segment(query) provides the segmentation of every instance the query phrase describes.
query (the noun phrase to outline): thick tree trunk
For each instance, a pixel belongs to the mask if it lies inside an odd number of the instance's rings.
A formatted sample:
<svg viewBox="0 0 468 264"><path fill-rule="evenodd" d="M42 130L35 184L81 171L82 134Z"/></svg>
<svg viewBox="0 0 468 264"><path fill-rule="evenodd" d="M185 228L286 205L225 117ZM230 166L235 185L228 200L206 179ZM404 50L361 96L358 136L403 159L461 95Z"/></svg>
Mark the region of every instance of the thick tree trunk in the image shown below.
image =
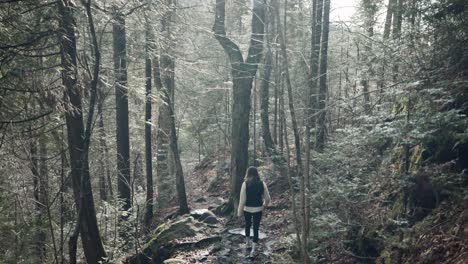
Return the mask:
<svg viewBox="0 0 468 264"><path fill-rule="evenodd" d="M130 209L131 205L131 197L130 162L130 153L129 130L128 101L127 73L126 52L126 44L125 17L114 6L113 36L114 62L115 88L116 104L116 116L117 132L116 130L117 154L118 184L118 197L123 201L123 209L126 210Z"/></svg>
<svg viewBox="0 0 468 264"><path fill-rule="evenodd" d="M69 101L71 109L65 113L67 129L72 181L76 206L81 215L79 218L78 228L80 232L82 244L86 259L88 263L97 263L105 258L106 256L98 228L89 171L88 155L89 130L85 132L83 121L83 115L82 102L79 90L77 86L77 55L74 24L74 19L72 13L72 5L69 0L57 1L58 6L60 30L59 33L61 46L62 78L65 89L65 96Z"/></svg>
<svg viewBox="0 0 468 264"><path fill-rule="evenodd" d="M231 151L231 170L230 197L225 212L232 212L239 200L240 189L244 175L248 165L248 153L249 131L250 98L252 87L252 82L256 74L257 66L260 61L263 47L263 42L265 10L265 3L261 0L257 0L253 1L252 17L252 29L250 45L245 63L241 52L237 44L236 44L226 36L225 21L225 0L216 0L216 5L215 20L213 28L214 33L217 40L223 48L230 60L231 66L231 72L233 80L232 128L231 133L232 144Z"/></svg>
<svg viewBox="0 0 468 264"><path fill-rule="evenodd" d="M162 26L162 32L166 41L160 51L160 55L157 62L155 60L155 72L157 76L155 75L156 87L160 96L163 100L159 107L158 120L157 143L157 165L156 169L158 194L158 204L160 208L166 207L176 196L176 181L171 172L174 158L170 151L171 122L170 121L170 106L173 107L174 90L175 80L174 76L175 72L175 63L173 56L172 45L175 45L171 30L173 12L172 0L166 0L165 2L169 9L164 15L161 22ZM169 101L164 98L167 93ZM167 105L168 101L172 105Z"/></svg>
<svg viewBox="0 0 468 264"><path fill-rule="evenodd" d="M321 51L320 64L320 81L319 88L318 109L319 113L317 123L317 128L316 147L317 151L322 151L325 145L326 133L326 111L327 113L326 105L328 89L327 84L327 71L328 47L329 25L330 4L330 0L324 0L324 7L322 29Z"/></svg>

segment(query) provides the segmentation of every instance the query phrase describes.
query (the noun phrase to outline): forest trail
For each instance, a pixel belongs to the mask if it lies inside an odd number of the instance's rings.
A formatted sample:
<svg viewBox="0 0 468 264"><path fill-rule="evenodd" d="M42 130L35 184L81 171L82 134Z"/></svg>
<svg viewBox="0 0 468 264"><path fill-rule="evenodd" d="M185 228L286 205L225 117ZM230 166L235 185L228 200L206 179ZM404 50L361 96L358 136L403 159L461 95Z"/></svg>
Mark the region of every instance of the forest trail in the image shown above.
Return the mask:
<svg viewBox="0 0 468 264"><path fill-rule="evenodd" d="M222 264L239 263L277 263L281 252L285 252L290 244L284 242L292 239L286 235L291 234L291 226L287 201L283 194L279 195L273 191L270 206L264 213L260 229L260 240L254 257L249 257L250 249L246 249L244 231L244 220L240 218L235 218L220 216L216 216L217 221L209 222L218 227L212 229L212 237L220 237L220 239L194 247L184 247L174 251L163 263L218 263ZM202 222L206 222L207 216L226 200L227 186L221 179L229 176L224 173L227 169L227 162L221 162L213 160L207 160L201 163L187 179L188 190L192 216Z"/></svg>
<svg viewBox="0 0 468 264"><path fill-rule="evenodd" d="M222 226L220 233L212 233L213 237L219 235L221 239L212 243L208 243L200 247L185 248L175 251L168 260L162 263L218 263L222 264L239 263L274 263L273 257L275 253L279 252L286 249L280 239L286 235L286 230L287 224L283 225L278 225L279 221L274 219L281 219L278 212L268 212L262 221L259 245L253 257L249 257L250 249L245 247L245 239L243 226L243 222L239 219L229 220L231 219L219 217L219 225ZM204 204L195 204L195 206L202 207Z"/></svg>

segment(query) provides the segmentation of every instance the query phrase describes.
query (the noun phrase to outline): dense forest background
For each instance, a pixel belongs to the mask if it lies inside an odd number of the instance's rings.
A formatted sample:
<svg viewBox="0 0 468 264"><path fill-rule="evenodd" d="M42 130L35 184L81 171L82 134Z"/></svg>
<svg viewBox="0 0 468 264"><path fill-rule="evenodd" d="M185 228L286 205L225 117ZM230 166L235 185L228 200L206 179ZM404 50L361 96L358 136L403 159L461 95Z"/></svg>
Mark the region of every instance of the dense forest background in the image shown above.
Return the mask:
<svg viewBox="0 0 468 264"><path fill-rule="evenodd" d="M257 166L273 197L261 227L266 236L259 256L247 263L464 263L468 257L468 140L468 1L461 0L98 0L2 0L0 10L0 263L221 263L243 263L238 235L229 232L243 223L234 217L246 167ZM339 9L352 8L342 17Z"/></svg>

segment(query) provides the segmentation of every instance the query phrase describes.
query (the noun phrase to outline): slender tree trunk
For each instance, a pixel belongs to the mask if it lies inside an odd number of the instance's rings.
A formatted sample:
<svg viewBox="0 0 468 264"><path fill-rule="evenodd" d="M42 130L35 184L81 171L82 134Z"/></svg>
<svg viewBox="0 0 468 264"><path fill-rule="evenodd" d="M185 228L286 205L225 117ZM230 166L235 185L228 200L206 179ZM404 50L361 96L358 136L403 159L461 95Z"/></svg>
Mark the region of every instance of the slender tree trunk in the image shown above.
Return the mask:
<svg viewBox="0 0 468 264"><path fill-rule="evenodd" d="M319 65L320 43L322 28L321 30L323 5L321 0L311 0L312 7L311 24L311 45L310 68L308 79L308 84L309 88L307 91L307 107L305 125L306 125L305 138L305 158L304 177L305 185L309 191L311 186L310 181L311 153L311 130L315 125L315 109L317 106L317 97L318 89L317 85L319 77ZM309 199L310 195L307 195L303 190L302 202L305 203L304 236L303 241L303 248L307 247L307 236L310 231L310 203ZM303 259L308 258L306 250L303 254Z"/></svg>
<svg viewBox="0 0 468 264"><path fill-rule="evenodd" d="M117 137L117 158L118 180L118 197L123 201L123 210L128 210L131 206L131 197L130 162L130 153L129 130L128 101L127 71L126 54L126 40L125 19L124 15L119 12L116 7L114 7L113 36L115 86L116 106L116 119L117 129L116 133Z"/></svg>
<svg viewBox="0 0 468 264"><path fill-rule="evenodd" d="M361 86L363 87L364 107L365 113L370 116L371 112L370 91L370 78L373 74L373 70L371 61L372 51L372 41L374 34L374 26L376 18L376 13L378 10L377 4L373 1L363 1L361 4L365 15L364 22L364 27L367 33L368 38L365 42L365 51L362 57L367 67L364 72L364 75L361 81Z"/></svg>
<svg viewBox="0 0 468 264"><path fill-rule="evenodd" d="M307 220L306 213L305 186L305 182L303 172L303 167L301 155L301 146L300 139L295 112L293 99L292 88L289 71L288 59L287 54L285 37L285 33L286 28L279 27L279 39L281 48L281 52L283 60L285 79L288 96L289 106L290 111L293 130L295 147L296 151L297 173L300 178L301 194L301 209L302 215L301 219L302 231L302 237L301 241L302 243L301 250L304 262L305 263L309 263L309 260L307 252L307 238L308 236L306 224ZM280 18L279 5L277 0L274 0L274 5L276 16L279 19ZM286 120L284 116L284 124ZM284 20L286 21L286 15Z"/></svg>
<svg viewBox="0 0 468 264"><path fill-rule="evenodd" d="M35 205L35 212L36 210L35 219L35 223L36 229L34 249L35 254L34 258L35 262L40 263L44 262L45 252L45 242L42 236L41 232L42 228L41 224L42 220L42 216L41 211L42 211L41 198L41 177L39 169L39 164L38 141L36 138L32 138L32 141L30 145L30 150L31 170L33 178L33 193Z"/></svg>
<svg viewBox="0 0 468 264"><path fill-rule="evenodd" d="M169 112L170 116L169 118L171 130L170 141L170 147L174 157L175 165L176 186L179 205L179 214L185 214L189 213L189 209L186 196L186 192L183 171L178 147L176 129L174 112L171 103L170 98L168 94L166 94L167 102L169 106Z"/></svg>
<svg viewBox="0 0 468 264"><path fill-rule="evenodd" d="M388 39L390 35L390 31L392 23L392 18L394 14L393 10L398 0L388 0L386 16L384 27L384 32L383 36L384 40Z"/></svg>
<svg viewBox="0 0 468 264"><path fill-rule="evenodd" d="M291 156L289 147L288 136L286 127L284 127L284 137L286 149L287 159L287 174L288 178L289 190L291 197L291 204L293 212L293 220L295 227L296 234L296 238L301 254L304 260L305 253L306 254L307 254L304 250L303 244L301 238L301 231L300 222L297 215L297 211L295 194L291 172ZM285 115L283 115L284 120L285 119ZM283 121L286 122L286 120Z"/></svg>
<svg viewBox="0 0 468 264"><path fill-rule="evenodd" d="M106 144L105 140L105 136L103 116L103 104L104 102L103 93L99 90L98 97L97 107L98 111L97 113L98 117L98 125L100 134L99 137L99 147L101 154L98 159L99 165L99 191L101 200L106 201L108 200L108 197L106 185L106 173L108 169L105 162L106 156L104 149ZM111 188L111 186L108 187Z"/></svg>
<svg viewBox="0 0 468 264"><path fill-rule="evenodd" d="M397 47L400 45L400 41L402 22L402 17L404 0L395 0L399 2L394 4L393 17L393 23L392 27L393 27L392 35ZM399 70L399 66L398 62L394 62L393 69L392 68L393 73L393 77L392 78L394 83L396 83L398 78Z"/></svg>
<svg viewBox="0 0 468 264"><path fill-rule="evenodd" d="M280 80L279 89L279 118L278 123L279 121L278 130L278 145L280 153L283 153L284 146L283 135L284 127L286 127L286 123L284 121L281 115L285 115L285 111L284 90L284 85L285 81L284 80L283 65L280 65L280 75L281 75L279 79Z"/></svg>
<svg viewBox="0 0 468 264"><path fill-rule="evenodd" d="M77 54L74 25L75 25L72 13L72 4L69 0L58 1L59 24L60 26L59 34L60 38L61 50L62 78L65 89L65 98L67 98L73 110L69 110L65 114L67 129L71 171L75 202L80 215L77 226L80 232L82 244L86 259L88 263L97 263L106 257L98 228L91 185L91 180L89 172L88 153L90 133L90 126L86 131L83 122L83 114L82 101L79 90L77 86ZM93 100L91 100L89 105L91 110L88 114L88 120L87 124L91 124L93 113ZM95 70L99 70L99 53L96 53ZM97 82L97 74L95 74L92 86ZM96 95L91 86L92 94L91 99ZM93 18L88 15L88 18L91 22ZM72 258L70 262L77 261ZM72 245L76 242L72 240ZM87 9L90 11L90 5ZM90 31L94 31L93 27Z"/></svg>
<svg viewBox="0 0 468 264"><path fill-rule="evenodd" d="M388 40L390 36L391 29L392 23L392 18L394 14L394 9L397 0L388 0L386 16L384 27L384 29L383 38L384 42ZM381 100L383 92L383 88L385 85L386 70L388 51L386 47L384 47L383 62L382 60L381 66L380 79L377 85L381 90L379 96L380 96L379 101Z"/></svg>
<svg viewBox="0 0 468 264"><path fill-rule="evenodd" d="M322 151L325 145L326 133L326 99L328 89L327 84L327 71L328 47L329 25L330 4L330 0L324 0L324 7L322 29L321 51L320 64L320 83L319 88L318 109L319 113L317 123L317 128L316 147L317 151Z"/></svg>
<svg viewBox="0 0 468 264"><path fill-rule="evenodd" d="M270 130L269 113L269 89L270 79L272 67L272 60L271 41L274 37L272 33L274 31L269 29L269 24L273 28L275 20L270 8L268 8L271 20L265 23L266 45L267 51L264 60L264 67L261 78L260 91L260 110L262 130L262 136L267 154L271 156L274 152L275 148L275 144L272 138Z"/></svg>
<svg viewBox="0 0 468 264"><path fill-rule="evenodd" d="M150 48L153 44L154 41L148 19L145 12L145 24L146 28L145 35L145 77L146 81L145 86L146 91L145 120L145 154L146 176L146 205L144 218L144 222L147 229L149 228L152 222L153 214L153 194L154 196L153 188L152 145L151 138L152 140L152 124L151 126L152 118L152 69L151 52Z"/></svg>
<svg viewBox="0 0 468 264"><path fill-rule="evenodd" d="M258 81L256 77L255 77L253 81L253 94L252 98L253 104L253 113L252 117L253 129L253 151L252 160L251 164L254 166L257 166L256 163L257 141L257 128L256 130L257 122L257 118L256 120L257 112L257 89Z"/></svg>
<svg viewBox="0 0 468 264"><path fill-rule="evenodd" d="M105 190L101 190L101 199L104 195L107 200L112 199L113 195L113 190L110 169L109 151L107 143L107 137L104 123L103 108L105 97L102 88L98 91L98 101L97 105L98 113L98 117L99 145L102 155L100 155L100 160L102 168L102 175L100 175L100 181L103 181L102 186L100 182L100 188L105 188Z"/></svg>
<svg viewBox="0 0 468 264"><path fill-rule="evenodd" d="M60 263L62 264L65 262L64 249L64 244L65 240L64 239L65 235L64 232L65 220L65 216L66 208L64 200L64 193L66 189L65 185L65 181L66 155L63 140L64 135L63 126L62 128L62 138L58 137L57 137L60 148L61 153L60 156L61 160L60 165L61 163L60 176L60 212L60 244L59 248L60 256Z"/></svg>
<svg viewBox="0 0 468 264"><path fill-rule="evenodd" d="M302 175L302 167L301 148L300 139L295 112L293 99L292 88L289 71L288 60L284 34L284 31L281 27L279 30L279 38L280 42L283 61L284 71L287 91L288 95L289 107L291 116L291 120L293 128L294 138L296 150L296 159L298 167L298 175ZM279 5L277 1L278 0L274 0L274 4L276 11L276 17L278 18L280 17L279 12Z"/></svg>
<svg viewBox="0 0 468 264"><path fill-rule="evenodd" d="M46 135L44 134L39 136L39 181L38 188L39 186L38 213L37 224L38 232L37 237L39 244L43 244L39 249L41 253L40 258L41 261L45 261L46 255L46 246L47 240L45 220L48 203L47 195L48 183L48 177L47 154L47 142Z"/></svg>
<svg viewBox="0 0 468 264"><path fill-rule="evenodd" d="M230 195L229 201L225 209L225 213L230 212L237 206L239 198L241 184L248 164L249 121L250 107L250 98L252 87L252 82L256 74L257 66L260 61L263 47L263 42L265 10L265 6L263 1L253 1L252 30L250 44L246 61L244 59L238 45L226 36L225 21L225 0L216 0L215 21L213 28L216 39L223 48L231 63L231 72L233 80L233 98L231 139L232 137L231 160L231 172Z"/></svg>

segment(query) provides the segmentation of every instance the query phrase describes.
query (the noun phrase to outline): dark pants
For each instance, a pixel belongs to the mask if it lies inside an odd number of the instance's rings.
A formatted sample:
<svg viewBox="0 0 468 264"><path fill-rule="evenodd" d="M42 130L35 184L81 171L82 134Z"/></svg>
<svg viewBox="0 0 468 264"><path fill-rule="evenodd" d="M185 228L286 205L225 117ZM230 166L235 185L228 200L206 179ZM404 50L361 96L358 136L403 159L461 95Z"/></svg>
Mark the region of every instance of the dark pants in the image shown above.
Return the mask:
<svg viewBox="0 0 468 264"><path fill-rule="evenodd" d="M259 227L262 216L262 211L254 213L252 213L244 211L245 223L245 234L248 239L250 236L250 229L252 225L252 217L253 219L253 230L254 234L253 241L255 243L257 243L259 239Z"/></svg>

